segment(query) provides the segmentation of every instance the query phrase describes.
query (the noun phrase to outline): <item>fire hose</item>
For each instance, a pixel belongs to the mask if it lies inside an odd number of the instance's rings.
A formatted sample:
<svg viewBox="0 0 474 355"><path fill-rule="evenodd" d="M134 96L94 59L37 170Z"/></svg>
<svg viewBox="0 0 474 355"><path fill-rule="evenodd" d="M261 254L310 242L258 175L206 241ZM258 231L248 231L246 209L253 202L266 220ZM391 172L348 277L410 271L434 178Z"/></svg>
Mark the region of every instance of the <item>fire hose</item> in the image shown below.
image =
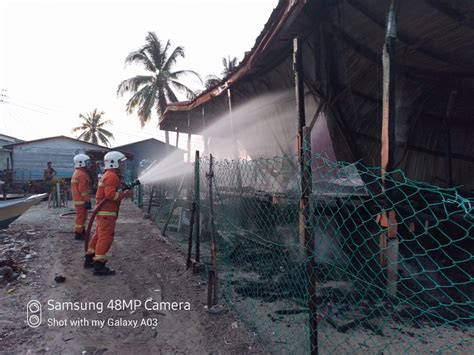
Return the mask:
<svg viewBox="0 0 474 355"><path fill-rule="evenodd" d="M63 213L59 215L59 218L65 218L69 216L74 216L76 215L76 211L73 211L69 212ZM88 213L92 213L92 211L87 211Z"/></svg>
<svg viewBox="0 0 474 355"><path fill-rule="evenodd" d="M95 207L92 213L87 227L86 230L84 245L85 252L87 252L90 237L90 233L92 228L93 223L97 214L101 209L107 200L105 199L104 199L98 203ZM123 189L121 190L123 191L127 190L131 190L132 188L141 184L139 180L138 179L129 184L125 184Z"/></svg>
<svg viewBox="0 0 474 355"><path fill-rule="evenodd" d="M104 199L99 203L97 204L92 212L86 231L85 238L85 243L84 248L86 253L88 249L89 240L90 236L90 232L94 221L97 214L100 210L107 200L105 199Z"/></svg>

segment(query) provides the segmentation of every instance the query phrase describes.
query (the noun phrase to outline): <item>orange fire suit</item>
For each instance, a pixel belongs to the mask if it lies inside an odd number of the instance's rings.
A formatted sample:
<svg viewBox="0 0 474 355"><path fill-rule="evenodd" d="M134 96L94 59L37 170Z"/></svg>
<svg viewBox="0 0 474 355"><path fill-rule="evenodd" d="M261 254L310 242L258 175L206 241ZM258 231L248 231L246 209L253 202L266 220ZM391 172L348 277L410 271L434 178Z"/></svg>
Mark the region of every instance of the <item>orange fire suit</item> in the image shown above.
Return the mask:
<svg viewBox="0 0 474 355"><path fill-rule="evenodd" d="M74 230L77 233L82 233L85 228L85 223L87 219L87 211L84 204L90 201L89 190L89 178L86 172L86 168L76 168L73 174L71 181L72 196L74 204L76 211Z"/></svg>
<svg viewBox="0 0 474 355"><path fill-rule="evenodd" d="M120 185L120 177L118 169L107 169L98 185L96 196L96 201L98 205L104 198L106 201L97 214L96 230L92 238L89 243L87 254L95 254L94 261L104 262L107 261L106 255L113 242L115 226L121 201L128 196L128 192L118 192Z"/></svg>

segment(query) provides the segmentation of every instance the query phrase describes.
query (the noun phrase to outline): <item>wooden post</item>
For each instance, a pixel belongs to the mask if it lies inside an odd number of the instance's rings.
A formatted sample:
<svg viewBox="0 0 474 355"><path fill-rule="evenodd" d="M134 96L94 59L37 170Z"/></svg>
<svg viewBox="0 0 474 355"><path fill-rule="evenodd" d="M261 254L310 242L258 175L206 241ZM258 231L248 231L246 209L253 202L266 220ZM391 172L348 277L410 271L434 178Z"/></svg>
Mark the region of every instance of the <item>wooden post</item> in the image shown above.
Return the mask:
<svg viewBox="0 0 474 355"><path fill-rule="evenodd" d="M211 153L210 156L209 172L207 175L208 180L209 198L209 230L211 237L211 262L212 266L209 275L209 280L212 284L208 287L208 308L209 306L209 301L211 300L212 306L218 304L218 283L217 260L217 244L216 240L214 220L213 199L213 157Z"/></svg>
<svg viewBox="0 0 474 355"><path fill-rule="evenodd" d="M293 41L293 66L295 78L295 87L296 107L298 123L297 145L297 149L300 166L300 176L304 177L303 146L303 127L305 127L305 118L304 95L304 73L302 59L302 50L299 37L295 37ZM303 259L305 256L305 247L304 226L303 203L303 198L300 199L299 230L300 254ZM303 197L303 186L301 185L302 190L301 191ZM301 178L301 184L303 183Z"/></svg>
<svg viewBox="0 0 474 355"><path fill-rule="evenodd" d="M195 234L196 238L195 247L195 259L196 263L200 263L200 154L198 150L196 150L195 155L194 188L194 200L196 212Z"/></svg>
<svg viewBox="0 0 474 355"><path fill-rule="evenodd" d="M165 148L166 154L167 156L169 152L169 143L170 145L169 137L169 133L166 129L165 134L165 138L166 144Z"/></svg>
<svg viewBox="0 0 474 355"><path fill-rule="evenodd" d="M303 129L306 125L305 116L305 108L304 85L304 72L301 41L299 37L295 37L293 40L293 67L295 78L295 88L296 106L298 122L298 155L301 160L302 148L302 144Z"/></svg>
<svg viewBox="0 0 474 355"><path fill-rule="evenodd" d="M195 202L192 202L191 207L190 224L189 228L188 245L188 249L186 267L188 269L190 268L192 264L191 257L192 255L193 227L195 215L195 206L196 208Z"/></svg>
<svg viewBox="0 0 474 355"><path fill-rule="evenodd" d="M316 277L315 250L314 230L313 230L310 198L312 193L312 169L311 164L312 160L311 151L311 127L303 127L301 166L302 171L301 182L301 189L302 193L301 200L302 222L301 229L304 240L304 244L306 271L308 276L308 282L307 286L308 294L309 324L310 348L310 354L318 354L318 329L317 306L316 286L317 282Z"/></svg>
<svg viewBox="0 0 474 355"><path fill-rule="evenodd" d="M149 197L147 212L149 216L151 214L151 210L155 193L155 185L152 185L152 188L150 194L150 199ZM140 184L139 186L141 186Z"/></svg>
<svg viewBox="0 0 474 355"><path fill-rule="evenodd" d="M190 163L191 145L191 141L190 124L190 114L188 110L187 119L188 136L187 145L187 162Z"/></svg>
<svg viewBox="0 0 474 355"><path fill-rule="evenodd" d="M207 306L209 311L214 304L213 297L214 294L213 291L215 283L215 274L213 269L209 269L211 270L208 270L208 285L207 302Z"/></svg>
<svg viewBox="0 0 474 355"><path fill-rule="evenodd" d="M166 236L166 231L169 223L172 217L174 210L176 209L179 196L180 193L182 189L185 178L185 175L183 175L174 200L172 206L172 207L166 221L162 228L162 232L161 230L163 236Z"/></svg>
<svg viewBox="0 0 474 355"><path fill-rule="evenodd" d="M203 135L204 145L204 153L202 154L207 154L208 152L208 137L205 135ZM202 105L202 111L203 127L202 125L203 132L204 132L206 128L205 111L204 105Z"/></svg>
<svg viewBox="0 0 474 355"><path fill-rule="evenodd" d="M143 185L140 184L138 187L138 202L137 206L140 208L143 208Z"/></svg>
<svg viewBox="0 0 474 355"><path fill-rule="evenodd" d="M393 184L392 178L386 179L387 175L393 170L395 153L395 75L395 67L396 23L396 0L392 0L389 11L387 23L387 28L385 42L383 49L383 101L381 143L381 174L385 205L380 217L380 224L386 230L381 233L379 243L380 249L380 263L382 270L386 270L387 285L387 290L388 294L395 297L397 293L398 275L398 245L399 243L396 226L397 224L396 215L392 205L393 198L390 198Z"/></svg>
<svg viewBox="0 0 474 355"><path fill-rule="evenodd" d="M228 106L230 122L231 133L232 145L232 154L231 159L238 159L238 157L236 147L236 143L234 133L233 117L232 110L232 97L230 87L228 87L227 90L228 102Z"/></svg>
<svg viewBox="0 0 474 355"><path fill-rule="evenodd" d="M295 78L295 88L296 106L298 122L298 135L297 148L300 165L301 187L300 212L300 226L299 230L301 254L305 261L308 278L307 288L308 292L309 330L310 353L314 355L318 354L318 330L317 309L315 261L314 255L315 251L315 246L313 229L311 219L310 198L312 191L311 145L311 128L306 127L305 112L304 81L304 72L302 50L302 46L299 37L295 37L293 41L293 66Z"/></svg>
<svg viewBox="0 0 474 355"><path fill-rule="evenodd" d="M54 207L60 208L61 206L61 190L59 182L57 182L56 185L56 197L57 201L56 202L56 206Z"/></svg>

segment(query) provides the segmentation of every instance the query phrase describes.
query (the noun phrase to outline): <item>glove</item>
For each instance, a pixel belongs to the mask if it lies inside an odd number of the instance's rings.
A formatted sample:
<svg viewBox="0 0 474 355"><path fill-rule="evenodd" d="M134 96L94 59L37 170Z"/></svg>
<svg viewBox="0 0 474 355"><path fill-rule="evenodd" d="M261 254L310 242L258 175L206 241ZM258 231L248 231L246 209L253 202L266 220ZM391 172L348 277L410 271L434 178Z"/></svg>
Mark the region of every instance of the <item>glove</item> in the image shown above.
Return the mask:
<svg viewBox="0 0 474 355"><path fill-rule="evenodd" d="M86 201L84 204L86 210L91 210L92 208L91 201Z"/></svg>

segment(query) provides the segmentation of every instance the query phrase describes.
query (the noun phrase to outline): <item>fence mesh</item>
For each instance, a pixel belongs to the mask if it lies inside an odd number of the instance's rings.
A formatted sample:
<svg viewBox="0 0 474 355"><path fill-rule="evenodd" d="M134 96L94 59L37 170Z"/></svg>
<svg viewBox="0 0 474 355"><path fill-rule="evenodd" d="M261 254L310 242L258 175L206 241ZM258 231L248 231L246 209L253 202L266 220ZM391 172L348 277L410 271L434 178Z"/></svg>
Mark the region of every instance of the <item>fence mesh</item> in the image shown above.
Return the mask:
<svg viewBox="0 0 474 355"><path fill-rule="evenodd" d="M209 177L213 186L215 233L217 245L220 302L232 308L269 350L276 353L309 353L316 345L320 353L415 353L446 352L465 353L473 350L473 244L474 200L460 194L457 189L444 189L407 179L400 170L381 177L380 170L363 167L359 164L336 163L320 155L313 155L305 167L309 184L305 189L307 211L302 202L302 184L299 163L295 157L280 157L247 161L213 161L213 175L209 176L209 158L202 158L199 162L201 229L201 263L211 266L209 215ZM168 235L185 250L188 230L175 227L189 224L189 206L192 199L192 179L188 179L178 194L178 182L168 186L169 195L163 197L152 216L161 227L172 215Z"/></svg>

